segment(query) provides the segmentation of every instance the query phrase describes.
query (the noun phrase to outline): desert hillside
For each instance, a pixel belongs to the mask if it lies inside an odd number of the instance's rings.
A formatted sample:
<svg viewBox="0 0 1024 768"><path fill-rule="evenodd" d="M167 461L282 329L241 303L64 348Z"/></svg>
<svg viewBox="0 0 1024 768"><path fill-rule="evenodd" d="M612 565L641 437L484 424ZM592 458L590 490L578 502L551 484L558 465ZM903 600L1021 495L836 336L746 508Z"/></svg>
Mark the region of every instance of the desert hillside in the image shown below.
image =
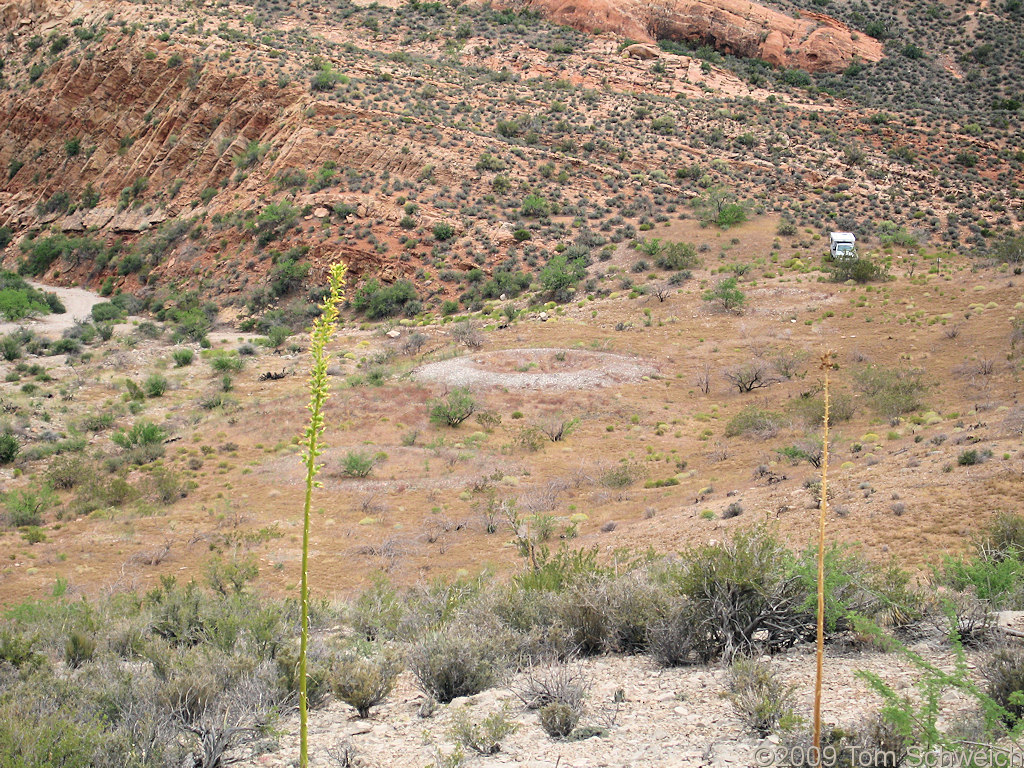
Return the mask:
<svg viewBox="0 0 1024 768"><path fill-rule="evenodd" d="M310 670L314 765L635 765L752 765L756 748L782 748L765 764L799 764L792 750L806 744L814 631L813 541L827 447L828 631L827 741L840 750L943 750L1016 744L1023 663L1013 611L1024 610L1024 402L1023 14L1019 0L922 4L706 0L671 3L168 3L27 0L0 8L0 767L290 765L296 758L297 636L312 325L325 307L331 265L347 265L339 322L327 347L325 426L309 543L313 631ZM830 232L854 233L855 254L831 254ZM937 710L900 717L935 693Z"/></svg>

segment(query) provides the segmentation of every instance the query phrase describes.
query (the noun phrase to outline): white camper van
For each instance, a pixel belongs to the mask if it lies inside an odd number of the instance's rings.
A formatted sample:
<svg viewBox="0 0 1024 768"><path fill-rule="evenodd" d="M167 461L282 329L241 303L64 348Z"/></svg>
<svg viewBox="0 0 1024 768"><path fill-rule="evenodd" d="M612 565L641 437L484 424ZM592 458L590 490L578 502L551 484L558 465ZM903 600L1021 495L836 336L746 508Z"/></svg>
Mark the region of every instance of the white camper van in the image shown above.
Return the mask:
<svg viewBox="0 0 1024 768"><path fill-rule="evenodd" d="M830 232L830 252L833 261L844 261L853 260L857 258L855 245L856 239L852 233L844 232Z"/></svg>

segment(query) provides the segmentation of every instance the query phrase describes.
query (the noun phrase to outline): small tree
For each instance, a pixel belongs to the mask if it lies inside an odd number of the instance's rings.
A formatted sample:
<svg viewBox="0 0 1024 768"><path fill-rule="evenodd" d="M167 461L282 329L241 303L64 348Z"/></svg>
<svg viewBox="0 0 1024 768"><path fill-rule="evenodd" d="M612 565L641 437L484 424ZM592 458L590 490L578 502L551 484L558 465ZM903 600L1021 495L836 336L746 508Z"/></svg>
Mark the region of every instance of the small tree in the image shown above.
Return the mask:
<svg viewBox="0 0 1024 768"><path fill-rule="evenodd" d="M449 393L445 398L433 400L428 404L430 409L429 418L432 423L439 426L457 427L475 412L477 405L470 391L465 388L458 388Z"/></svg>
<svg viewBox="0 0 1024 768"><path fill-rule="evenodd" d="M571 300L577 283L585 274L585 268L580 261L575 259L571 260L563 253L555 255L540 271L539 278L542 286L556 301L563 302Z"/></svg>
<svg viewBox="0 0 1024 768"><path fill-rule="evenodd" d="M739 392L743 393L766 387L777 382L778 378L771 373L769 365L764 361L759 359L755 359L723 371L723 377L737 388Z"/></svg>
<svg viewBox="0 0 1024 768"><path fill-rule="evenodd" d="M706 291L703 297L706 302L717 302L727 311L733 311L742 308L746 301L745 294L738 288L738 280L735 276L723 279L712 289Z"/></svg>

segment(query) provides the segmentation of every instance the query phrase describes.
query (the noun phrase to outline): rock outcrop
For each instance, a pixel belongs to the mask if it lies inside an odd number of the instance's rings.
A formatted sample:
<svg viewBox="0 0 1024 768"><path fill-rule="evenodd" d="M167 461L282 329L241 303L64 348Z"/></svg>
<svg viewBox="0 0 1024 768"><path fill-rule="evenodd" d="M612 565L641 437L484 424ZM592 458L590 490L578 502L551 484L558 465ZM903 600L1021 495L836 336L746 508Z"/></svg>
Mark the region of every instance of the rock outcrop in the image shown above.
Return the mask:
<svg viewBox="0 0 1024 768"><path fill-rule="evenodd" d="M854 31L842 23L822 14L804 11L799 19L745 0L666 0L654 4L631 0L528 0L528 5L542 12L551 20L589 31L611 31L630 39L647 42L663 39L694 41L710 45L721 52L764 60L776 66L801 68L810 72L842 70L854 60L873 62L883 58L882 44L873 38Z"/></svg>

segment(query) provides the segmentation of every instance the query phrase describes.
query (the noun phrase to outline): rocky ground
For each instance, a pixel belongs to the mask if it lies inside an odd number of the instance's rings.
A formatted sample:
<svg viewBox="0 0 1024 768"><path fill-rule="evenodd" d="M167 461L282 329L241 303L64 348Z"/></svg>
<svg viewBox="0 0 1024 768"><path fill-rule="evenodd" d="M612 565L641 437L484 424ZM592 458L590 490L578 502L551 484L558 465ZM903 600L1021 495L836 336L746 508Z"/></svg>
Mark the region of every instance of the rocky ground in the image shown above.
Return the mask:
<svg viewBox="0 0 1024 768"><path fill-rule="evenodd" d="M518 729L503 742L499 754L473 757L467 765L513 765L535 768L636 768L642 766L738 768L782 764L778 759L758 763L757 748L774 749L779 743L778 735L762 739L745 728L728 695L728 672L720 667L661 669L642 657L600 657L578 662L592 686L585 723L603 728L605 734L574 742L552 741L540 727L536 713L525 709L509 688L497 688L441 707L427 719L420 716L424 698L406 672L390 700L365 720L357 719L351 707L335 701L310 715L310 753L312 766L337 766L336 756L343 752L342 745L350 745L366 767L415 768L432 764L437 755L450 753L455 747L447 732L454 711L467 706L476 720L505 707ZM822 712L825 723L852 726L876 712L881 701L856 674L860 669L876 673L900 694L912 694L916 675L908 661L899 655L868 650L830 651L826 661ZM796 691L797 711L808 720L812 708L815 665L813 646L803 646L770 659L770 665ZM297 718L289 718L283 725L281 748L253 759L243 765L283 768L297 764ZM948 647L935 641L920 641L910 649L945 671L953 672L954 657ZM963 715L965 703L955 695L943 699L947 720Z"/></svg>

